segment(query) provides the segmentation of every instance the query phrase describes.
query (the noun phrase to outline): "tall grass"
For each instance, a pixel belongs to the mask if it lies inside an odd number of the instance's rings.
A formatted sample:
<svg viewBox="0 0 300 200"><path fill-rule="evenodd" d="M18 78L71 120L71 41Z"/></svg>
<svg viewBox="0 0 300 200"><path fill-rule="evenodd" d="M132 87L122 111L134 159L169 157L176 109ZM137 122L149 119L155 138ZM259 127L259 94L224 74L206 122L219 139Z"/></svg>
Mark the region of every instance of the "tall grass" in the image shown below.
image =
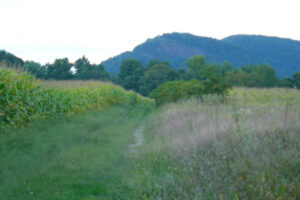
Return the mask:
<svg viewBox="0 0 300 200"><path fill-rule="evenodd" d="M66 89L85 88L97 88L101 87L105 85L114 85L110 82L99 81L93 80L59 80L61 81L53 80L41 80L40 83L42 86L50 88L62 89Z"/></svg>
<svg viewBox="0 0 300 200"><path fill-rule="evenodd" d="M41 84L31 75L14 71L9 69L0 69L0 128L15 127L23 125L36 119L52 117L63 114L70 115L77 113L82 113L90 109L97 110L102 110L109 106L116 104L135 104L152 105L154 101L143 97L131 91L127 91L120 87L112 84L108 84L93 82L81 83L73 82L69 82L66 85L65 82L51 83L45 83Z"/></svg>
<svg viewBox="0 0 300 200"><path fill-rule="evenodd" d="M145 150L137 163L138 167L134 170L133 174L139 174L140 178L132 179L133 175L129 175L126 179L127 183L136 182L132 188L136 194L132 199L142 198L147 199L300 199L300 113L299 90L286 90L270 89L266 90L252 89L235 89L228 102L224 103L213 96L208 97L202 101L195 99L167 105L163 107L161 113L149 119L146 130L151 142Z"/></svg>

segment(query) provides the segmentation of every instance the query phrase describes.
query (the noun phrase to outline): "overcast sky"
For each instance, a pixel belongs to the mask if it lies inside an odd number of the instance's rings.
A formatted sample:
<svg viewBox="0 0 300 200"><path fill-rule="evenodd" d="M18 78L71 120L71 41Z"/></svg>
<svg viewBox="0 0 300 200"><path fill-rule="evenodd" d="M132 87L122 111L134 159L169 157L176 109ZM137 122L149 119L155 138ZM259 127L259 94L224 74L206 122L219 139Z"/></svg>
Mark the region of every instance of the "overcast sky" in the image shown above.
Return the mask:
<svg viewBox="0 0 300 200"><path fill-rule="evenodd" d="M284 37L300 40L300 0L176 0L79 0L0 0L0 17L1 21L0 38L0 49L4 49L26 60L33 60L43 63L52 62L57 58L68 57L72 62L84 55L94 63L99 63L108 58L119 54L125 51L130 51L136 46L147 39L169 32L188 32L200 36L206 36L220 39L235 34L257 34Z"/></svg>

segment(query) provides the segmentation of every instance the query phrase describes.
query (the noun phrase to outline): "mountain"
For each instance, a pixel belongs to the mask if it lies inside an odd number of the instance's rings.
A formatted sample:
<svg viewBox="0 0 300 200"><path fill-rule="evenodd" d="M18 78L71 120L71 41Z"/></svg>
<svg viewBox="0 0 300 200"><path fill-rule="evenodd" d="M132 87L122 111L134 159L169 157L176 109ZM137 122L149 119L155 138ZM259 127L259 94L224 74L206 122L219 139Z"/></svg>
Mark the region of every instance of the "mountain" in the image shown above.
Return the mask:
<svg viewBox="0 0 300 200"><path fill-rule="evenodd" d="M23 66L24 63L22 59L4 50L0 50L0 64L10 67L18 67Z"/></svg>
<svg viewBox="0 0 300 200"><path fill-rule="evenodd" d="M125 59L132 58L140 60L145 65L150 59L158 59L162 61L167 61L176 69L185 66L185 61L189 58L195 55L204 55L209 62L213 62L222 63L226 60L231 62L235 66L262 64L269 64L277 70L279 76L289 76L293 73L300 70L300 58L299 56L300 42L286 39L272 37L249 35L239 35L231 36L221 40L205 37L201 37L186 33L169 33L150 39L139 45L132 51L123 53L107 60L102 63L109 72L116 74L118 73L121 62Z"/></svg>
<svg viewBox="0 0 300 200"><path fill-rule="evenodd" d="M290 39L286 39L275 37L271 37L256 35L233 35L235 36L230 36L222 40L232 45L245 49L249 52L257 55L261 58L263 62L271 65L277 71L278 75L284 75L288 76L295 72L300 71L300 41L295 41Z"/></svg>

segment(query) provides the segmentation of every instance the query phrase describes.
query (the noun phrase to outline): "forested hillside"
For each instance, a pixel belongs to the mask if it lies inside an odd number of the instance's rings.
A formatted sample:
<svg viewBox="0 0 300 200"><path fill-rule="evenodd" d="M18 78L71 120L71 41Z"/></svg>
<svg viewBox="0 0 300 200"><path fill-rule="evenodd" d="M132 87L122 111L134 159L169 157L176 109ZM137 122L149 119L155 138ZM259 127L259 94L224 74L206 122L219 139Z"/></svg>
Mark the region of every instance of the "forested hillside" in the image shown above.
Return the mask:
<svg viewBox="0 0 300 200"><path fill-rule="evenodd" d="M22 59L4 50L0 50L0 64L7 65L5 66L12 67L19 67L23 66L24 63Z"/></svg>
<svg viewBox="0 0 300 200"><path fill-rule="evenodd" d="M289 75L293 72L300 71L300 42L289 39L285 39L276 37L271 37L252 35L236 35L235 36L231 36L222 40L224 41L247 50L250 53L258 55L264 63L270 64L277 72L279 76L285 75Z"/></svg>
<svg viewBox="0 0 300 200"><path fill-rule="evenodd" d="M300 50L300 42L286 39L272 37L244 35L245 36L232 36L221 40L205 37L201 37L186 33L170 33L150 39L138 46L132 51L123 53L107 60L102 63L109 72L116 74L119 72L119 68L122 61L129 58L140 60L144 65L152 59L158 59L164 61L168 61L173 68L177 69L185 66L185 61L189 58L195 55L204 55L209 62L213 62L222 63L226 60L230 62L236 67L244 65L264 64L268 64L277 70L277 74L279 77L290 76L295 72L300 70L300 58L298 57Z"/></svg>

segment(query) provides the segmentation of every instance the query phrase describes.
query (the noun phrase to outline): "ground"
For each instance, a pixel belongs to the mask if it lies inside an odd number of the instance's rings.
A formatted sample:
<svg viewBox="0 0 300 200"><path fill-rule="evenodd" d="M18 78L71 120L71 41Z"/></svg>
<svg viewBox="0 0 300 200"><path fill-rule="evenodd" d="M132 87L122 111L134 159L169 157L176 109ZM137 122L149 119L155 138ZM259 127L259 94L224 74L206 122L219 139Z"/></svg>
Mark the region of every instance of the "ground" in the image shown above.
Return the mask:
<svg viewBox="0 0 300 200"><path fill-rule="evenodd" d="M138 147L142 145L143 139L142 133L144 116L148 113L147 108L139 107L132 108L119 106L114 106L102 112L90 112L84 115L68 118L59 118L55 120L45 121L33 124L26 128L10 132L9 135L1 136L0 167L0 196L4 199L20 199L24 200L29 199L64 199L68 200L75 199L128 199L127 194L130 192L121 184L125 175L127 170L131 168L134 163L135 155L138 151Z"/></svg>

